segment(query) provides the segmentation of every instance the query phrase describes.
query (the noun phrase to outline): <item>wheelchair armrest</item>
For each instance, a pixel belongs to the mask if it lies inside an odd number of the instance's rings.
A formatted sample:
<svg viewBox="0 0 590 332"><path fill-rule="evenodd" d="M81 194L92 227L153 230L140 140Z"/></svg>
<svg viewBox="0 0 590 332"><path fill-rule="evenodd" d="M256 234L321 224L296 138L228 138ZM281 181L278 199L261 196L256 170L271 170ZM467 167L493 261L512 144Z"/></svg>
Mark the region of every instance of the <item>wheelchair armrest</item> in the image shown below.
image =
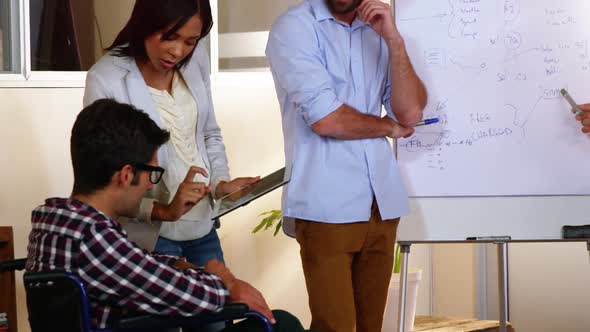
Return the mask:
<svg viewBox="0 0 590 332"><path fill-rule="evenodd" d="M222 310L216 313L202 314L190 317L176 316L161 316L145 314L143 315L140 314L121 318L115 323L115 331L138 331L159 330L167 328L172 328L184 326L193 326L215 322L229 321L231 320L245 318L245 314L249 313L249 308L246 304L240 303L233 303L225 305Z"/></svg>
<svg viewBox="0 0 590 332"><path fill-rule="evenodd" d="M19 259L8 261L6 261L0 262L0 272L12 272L18 270L24 270L27 259L23 258L24 259Z"/></svg>

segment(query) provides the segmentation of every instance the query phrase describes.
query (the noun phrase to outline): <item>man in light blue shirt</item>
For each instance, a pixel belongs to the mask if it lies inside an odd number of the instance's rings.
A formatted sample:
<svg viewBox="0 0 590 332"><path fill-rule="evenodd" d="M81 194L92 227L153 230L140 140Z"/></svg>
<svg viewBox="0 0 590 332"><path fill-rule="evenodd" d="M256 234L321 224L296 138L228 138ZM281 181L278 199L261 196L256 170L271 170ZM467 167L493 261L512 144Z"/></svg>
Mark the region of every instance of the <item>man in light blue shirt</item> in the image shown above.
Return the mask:
<svg viewBox="0 0 590 332"><path fill-rule="evenodd" d="M394 23L390 6L377 0L305 0L278 18L271 30L266 52L270 63L281 108L285 143L286 162L292 165L292 179L283 192L283 215L295 219L295 235L301 247L301 254L312 315L312 328L325 332L335 331L380 332L393 261L393 250L398 219L409 212L407 196L391 146L387 139L413 135L412 126L421 120L426 101L426 91L410 63L403 40ZM381 117L383 105L388 115Z"/></svg>

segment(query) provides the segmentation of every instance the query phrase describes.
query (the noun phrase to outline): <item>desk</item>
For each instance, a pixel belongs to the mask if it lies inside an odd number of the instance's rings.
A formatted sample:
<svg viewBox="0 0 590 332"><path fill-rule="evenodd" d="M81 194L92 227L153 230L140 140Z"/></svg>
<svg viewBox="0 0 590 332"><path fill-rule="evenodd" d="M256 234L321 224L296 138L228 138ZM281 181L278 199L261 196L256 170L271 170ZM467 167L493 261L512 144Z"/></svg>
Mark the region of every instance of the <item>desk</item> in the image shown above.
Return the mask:
<svg viewBox="0 0 590 332"><path fill-rule="evenodd" d="M470 243L472 244L491 243L497 245L498 252L499 296L499 307L500 323L499 332L509 332L508 326L509 314L508 291L508 272L507 249L508 243L558 243L581 242L587 243L587 249L590 254L590 238L586 239L541 239L519 240L476 240L478 241L464 240L412 241L400 240L398 243L402 255L401 260L400 284L401 286L399 298L399 307L398 320L399 332L410 332L405 330L405 317L408 267L410 248L412 244L466 244Z"/></svg>
<svg viewBox="0 0 590 332"><path fill-rule="evenodd" d="M15 277L15 272L6 272L4 273L0 273L0 295L0 312L6 312L10 328L7 330L10 332L17 332L16 300ZM11 227L0 227L0 261L14 260L14 255L13 232Z"/></svg>
<svg viewBox="0 0 590 332"><path fill-rule="evenodd" d="M473 319L442 317L416 316L413 332L500 332L500 325L499 321L484 321ZM508 322L508 331L511 332L516 332L515 331Z"/></svg>

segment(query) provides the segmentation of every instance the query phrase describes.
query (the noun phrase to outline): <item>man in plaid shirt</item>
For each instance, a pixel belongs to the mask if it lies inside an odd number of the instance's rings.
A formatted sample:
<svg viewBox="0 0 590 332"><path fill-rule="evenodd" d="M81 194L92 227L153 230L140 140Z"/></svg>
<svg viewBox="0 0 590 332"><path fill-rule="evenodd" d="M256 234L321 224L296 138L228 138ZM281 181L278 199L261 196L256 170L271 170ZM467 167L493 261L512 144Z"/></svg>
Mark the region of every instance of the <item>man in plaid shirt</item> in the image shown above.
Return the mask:
<svg viewBox="0 0 590 332"><path fill-rule="evenodd" d="M157 149L169 139L169 133L161 129L144 113L128 105L109 100L100 100L81 111L72 129L71 151L75 182L71 198L51 198L33 211L26 269L30 271L64 270L78 275L85 283L90 301L94 328L108 327L115 308L161 315L189 316L217 311L227 302L241 302L262 313L275 323L274 317L263 297L254 287L236 277L219 261L213 259L202 270L176 257L150 254L131 242L117 220L121 217L136 218L143 195L160 181L164 170L157 166ZM198 169L193 167L184 182L193 187L194 195L183 204L194 205L209 191L203 184L191 182ZM274 311L289 320L294 332L302 327L298 321L287 313ZM250 322L236 325L242 331ZM245 329L251 331L257 330L251 326Z"/></svg>

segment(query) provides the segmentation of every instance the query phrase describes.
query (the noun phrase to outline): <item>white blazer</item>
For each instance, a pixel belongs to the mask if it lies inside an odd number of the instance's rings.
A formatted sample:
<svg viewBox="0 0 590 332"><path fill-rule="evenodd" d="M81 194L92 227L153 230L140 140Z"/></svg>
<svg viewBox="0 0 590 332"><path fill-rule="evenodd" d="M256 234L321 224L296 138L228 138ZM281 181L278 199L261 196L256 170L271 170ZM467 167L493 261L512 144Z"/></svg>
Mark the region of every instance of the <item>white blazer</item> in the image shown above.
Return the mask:
<svg viewBox="0 0 590 332"><path fill-rule="evenodd" d="M198 121L195 135L199 151L209 171L210 181L212 186L223 180L230 181L228 163L220 129L215 118L210 87L210 67L208 54L204 46L200 43L187 63L180 71L186 83L196 100L198 109ZM127 57L113 57L112 52L104 56L88 71L83 102L84 107L101 98L112 98L119 102L130 104L145 112L162 128L162 121L156 106L149 93L147 85L134 59ZM151 211L155 200L167 203L170 195L165 186L157 185L142 202L139 219L122 223L128 233L130 238L146 250L152 251L158 238L161 222L151 222ZM159 164L165 168L168 163L168 154L164 145L158 152Z"/></svg>

